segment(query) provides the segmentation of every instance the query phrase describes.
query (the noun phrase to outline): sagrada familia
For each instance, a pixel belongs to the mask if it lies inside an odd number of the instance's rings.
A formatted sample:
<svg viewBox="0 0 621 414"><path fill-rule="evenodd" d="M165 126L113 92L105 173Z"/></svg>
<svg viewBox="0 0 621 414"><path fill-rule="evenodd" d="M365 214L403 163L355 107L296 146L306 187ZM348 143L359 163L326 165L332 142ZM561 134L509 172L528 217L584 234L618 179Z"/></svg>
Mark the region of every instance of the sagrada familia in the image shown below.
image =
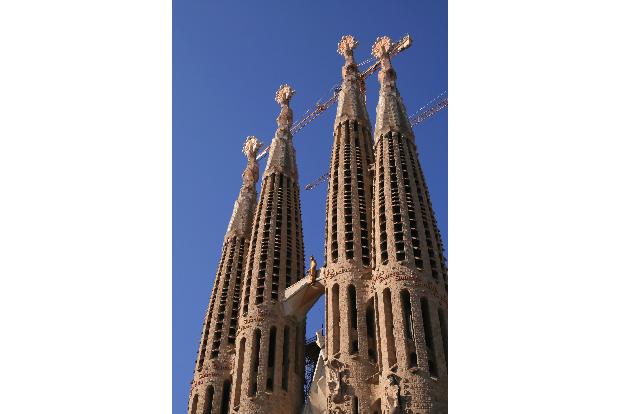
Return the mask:
<svg viewBox="0 0 621 414"><path fill-rule="evenodd" d="M242 175L243 181L223 243L222 252L204 324L188 404L188 414L316 414L321 413L376 414L399 413L410 414L447 413L447 271L441 240L405 107L398 90L389 52L392 42L388 37L378 38L371 51L379 63L379 97L374 130L371 125L353 52L358 42L349 34L340 40L337 50L345 59L334 127L326 210L324 266L318 269L313 257L306 272L297 165L291 130L293 117L289 103L295 91L287 85L281 86L275 97L281 108L257 202L256 184L260 175L256 155L261 145L255 137L248 137L243 150L249 162ZM306 341L306 314L322 294L326 294L325 335L318 331L316 341ZM310 375L305 374L311 361Z"/></svg>

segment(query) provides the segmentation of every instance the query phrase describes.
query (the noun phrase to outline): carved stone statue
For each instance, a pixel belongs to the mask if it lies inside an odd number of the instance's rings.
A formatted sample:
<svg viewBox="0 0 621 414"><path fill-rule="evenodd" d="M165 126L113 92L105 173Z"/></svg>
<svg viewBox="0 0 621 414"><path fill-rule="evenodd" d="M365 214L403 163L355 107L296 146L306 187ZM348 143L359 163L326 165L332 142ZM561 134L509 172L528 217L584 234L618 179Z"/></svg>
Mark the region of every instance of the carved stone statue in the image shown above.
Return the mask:
<svg viewBox="0 0 621 414"><path fill-rule="evenodd" d="M341 363L333 358L326 366L326 376L330 399L334 402L342 402L343 397L342 392L342 381L340 368Z"/></svg>
<svg viewBox="0 0 621 414"><path fill-rule="evenodd" d="M389 409L388 414L398 414L401 412L400 408L399 399L400 391L396 375L392 374L389 374L384 389L384 397L387 402Z"/></svg>
<svg viewBox="0 0 621 414"><path fill-rule="evenodd" d="M310 264L309 275L310 283L313 284L316 282L317 276L316 272L317 264L316 260L315 259L311 254L310 259Z"/></svg>

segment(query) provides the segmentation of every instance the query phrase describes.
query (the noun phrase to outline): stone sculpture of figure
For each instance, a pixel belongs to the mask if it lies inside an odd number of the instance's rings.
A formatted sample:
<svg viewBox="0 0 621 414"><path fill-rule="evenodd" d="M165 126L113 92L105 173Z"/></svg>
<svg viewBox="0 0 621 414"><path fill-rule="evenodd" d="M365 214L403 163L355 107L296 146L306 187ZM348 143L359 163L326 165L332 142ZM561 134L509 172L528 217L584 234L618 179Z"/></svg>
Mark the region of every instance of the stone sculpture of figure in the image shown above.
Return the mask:
<svg viewBox="0 0 621 414"><path fill-rule="evenodd" d="M320 349L320 355L324 358L322 359L326 360L326 355L324 351L325 349L325 338L321 331L317 331L316 334L316 343Z"/></svg>
<svg viewBox="0 0 621 414"><path fill-rule="evenodd" d="M384 397L388 404L389 409L388 414L398 414L401 412L399 402L399 396L400 392L398 383L397 378L394 374L390 374L387 378L387 382L384 389Z"/></svg>
<svg viewBox="0 0 621 414"><path fill-rule="evenodd" d="M328 388L330 397L334 402L338 402L342 400L341 374L339 364L339 362L333 359L326 366L326 374Z"/></svg>
<svg viewBox="0 0 621 414"><path fill-rule="evenodd" d="M311 254L310 259L310 265L309 274L310 284L314 284L317 278L316 272L317 264L316 260L315 259Z"/></svg>

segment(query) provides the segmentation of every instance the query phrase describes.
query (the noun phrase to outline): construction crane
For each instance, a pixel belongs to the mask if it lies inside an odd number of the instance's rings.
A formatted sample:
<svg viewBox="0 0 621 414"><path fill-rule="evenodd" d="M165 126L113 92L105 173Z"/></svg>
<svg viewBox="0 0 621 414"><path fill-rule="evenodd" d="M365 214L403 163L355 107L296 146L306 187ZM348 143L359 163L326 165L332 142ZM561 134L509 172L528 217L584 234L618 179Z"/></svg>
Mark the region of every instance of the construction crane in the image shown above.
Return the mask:
<svg viewBox="0 0 621 414"><path fill-rule="evenodd" d="M294 135L324 112L337 101L340 91L340 86L335 86L332 91L332 96L323 102L319 101L312 110L309 109L301 120L295 122L291 128L291 134ZM360 74L361 85L364 89L364 80L377 71L380 67L380 62L372 57L360 63L358 66L363 66L371 62L375 62ZM411 35L407 34L393 45L389 51L390 57L394 56L410 47L412 43ZM257 160L260 160L266 156L269 151L269 145L257 156Z"/></svg>
<svg viewBox="0 0 621 414"><path fill-rule="evenodd" d="M431 117L442 110L448 107L448 101L447 92L445 91L435 98L431 100L412 115L408 119L413 128ZM304 187L308 191L312 190L322 183L328 180L330 172L328 171L315 180Z"/></svg>

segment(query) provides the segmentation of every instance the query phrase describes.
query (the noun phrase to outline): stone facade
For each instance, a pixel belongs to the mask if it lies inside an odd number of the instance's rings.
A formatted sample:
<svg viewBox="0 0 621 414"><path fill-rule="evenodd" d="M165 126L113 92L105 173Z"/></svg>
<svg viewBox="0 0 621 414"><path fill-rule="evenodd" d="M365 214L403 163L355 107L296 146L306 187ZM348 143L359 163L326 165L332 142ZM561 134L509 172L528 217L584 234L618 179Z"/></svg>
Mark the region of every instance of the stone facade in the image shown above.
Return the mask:
<svg viewBox="0 0 621 414"><path fill-rule="evenodd" d="M366 107L365 87L352 53L358 42L351 36L343 36L337 50L345 58L335 121L326 207L324 266L304 277L304 249L296 158L291 133L293 115L288 103L295 92L287 85L281 86L275 97L281 108L262 183L258 207L254 187L259 175L254 156L258 147L255 141L249 141L244 149L250 160L227 233L202 337L189 403L189 414L259 413L270 414L395 414L440 414L448 412L447 271L442 244L407 113L396 85L396 73L389 59L395 48L389 37L378 38L371 51L379 63L380 91L373 134ZM326 294L326 334L317 336L320 359L315 370L308 403L304 406L305 315L322 293Z"/></svg>
<svg viewBox="0 0 621 414"><path fill-rule="evenodd" d="M256 184L258 180L259 170L255 156L261 144L255 137L248 137L243 151L249 161L242 175L243 184L238 195L224 240L221 256L207 313L205 319L190 393L188 414L226 412L230 399L231 382L233 366L234 347L240 306L242 276L249 243L252 221L256 206Z"/></svg>
<svg viewBox="0 0 621 414"><path fill-rule="evenodd" d="M304 372L305 314L300 318L285 313L282 303L286 288L299 281L304 275L304 251L296 158L291 136L292 112L288 103L295 92L287 85L282 85L275 98L282 108L277 120L278 127L270 147L270 152L263 178L259 203L254 219L243 289L244 293L240 323L236 341L236 356L233 383L232 412L276 414L295 413L301 409Z"/></svg>

